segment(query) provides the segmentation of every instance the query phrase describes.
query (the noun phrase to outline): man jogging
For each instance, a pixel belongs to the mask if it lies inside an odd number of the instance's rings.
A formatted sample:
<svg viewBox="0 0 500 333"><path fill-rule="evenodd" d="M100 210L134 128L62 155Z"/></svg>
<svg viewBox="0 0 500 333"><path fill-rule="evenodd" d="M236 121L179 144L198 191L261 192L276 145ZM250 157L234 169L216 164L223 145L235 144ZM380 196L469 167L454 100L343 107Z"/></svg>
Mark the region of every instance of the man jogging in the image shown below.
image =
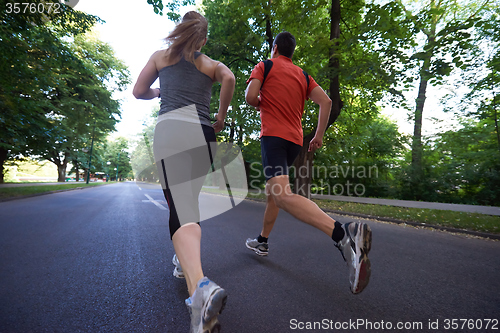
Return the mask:
<svg viewBox="0 0 500 333"><path fill-rule="evenodd" d="M322 146L332 102L321 87L299 67L292 63L292 57L296 44L294 36L288 32L281 32L274 40L270 59L255 66L247 82L248 86L245 94L247 103L260 111L261 123L261 150L264 173L266 180L266 207L263 220L263 228L257 239L247 239L246 246L263 257L269 253L268 238L278 215L279 209L283 209L299 220L317 228L332 238L336 246L341 252L348 265L351 291L355 293L361 292L369 282L370 272L370 262L367 255L371 247L371 230L367 224L354 222L342 224L334 220L320 209L315 203L302 196L292 193L289 181L288 170L299 153L303 142L303 136L301 120L306 99L310 99L320 106L317 130L308 147L309 151L314 151Z"/></svg>

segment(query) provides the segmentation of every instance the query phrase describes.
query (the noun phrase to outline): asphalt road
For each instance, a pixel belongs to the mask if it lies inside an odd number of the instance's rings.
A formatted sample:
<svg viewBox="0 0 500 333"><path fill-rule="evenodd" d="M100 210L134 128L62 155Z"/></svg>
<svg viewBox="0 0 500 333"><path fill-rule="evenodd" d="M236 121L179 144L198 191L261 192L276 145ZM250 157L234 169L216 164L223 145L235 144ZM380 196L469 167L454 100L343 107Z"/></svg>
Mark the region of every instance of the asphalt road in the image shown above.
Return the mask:
<svg viewBox="0 0 500 333"><path fill-rule="evenodd" d="M322 233L281 212L270 240L270 256L260 258L244 247L245 238L258 236L265 205L259 202L245 201L235 208L203 223L202 258L205 274L229 291L228 303L220 319L224 333L297 332L327 332L340 327L341 331L380 332L392 331L409 332L472 332L499 331L500 324L500 242L367 220L373 231L371 283L359 296L350 294L346 266L332 241ZM58 193L0 203L0 332L189 332L189 316L183 300L188 296L184 281L173 277L171 260L174 253L169 237L166 204L159 188L141 189L133 182ZM204 196L201 205L209 205L214 196ZM353 219L335 217L343 223ZM409 329L397 329L399 324Z"/></svg>

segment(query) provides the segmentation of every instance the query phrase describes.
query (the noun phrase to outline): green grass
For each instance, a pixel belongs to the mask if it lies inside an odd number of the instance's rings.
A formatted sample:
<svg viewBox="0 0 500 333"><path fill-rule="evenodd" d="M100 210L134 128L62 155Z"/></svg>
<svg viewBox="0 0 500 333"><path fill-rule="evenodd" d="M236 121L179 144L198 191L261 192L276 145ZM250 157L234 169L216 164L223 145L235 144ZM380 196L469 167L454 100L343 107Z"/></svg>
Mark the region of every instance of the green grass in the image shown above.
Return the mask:
<svg viewBox="0 0 500 333"><path fill-rule="evenodd" d="M365 204L330 200L323 200L313 199L321 208L350 213L356 213L369 215L379 217L391 218L403 221L416 222L432 225L470 230L497 234L500 233L500 216L493 216L475 213L460 212L444 210L398 207L382 205Z"/></svg>
<svg viewBox="0 0 500 333"><path fill-rule="evenodd" d="M102 182L98 182L86 184L85 182L76 182L74 183L61 183L61 185L38 185L28 186L10 187L0 188L0 200L25 196L44 193L61 190L76 188L80 187L81 188L97 186L101 185L115 183L111 182L106 183Z"/></svg>
<svg viewBox="0 0 500 333"><path fill-rule="evenodd" d="M445 210L410 208L381 205L368 204L319 199L312 199L321 209L350 213L364 214L376 217L390 218L408 222L416 222L430 225L455 228L475 231L489 233L500 234L500 216L494 216L475 213L460 212ZM247 197L252 199L265 200L265 194L249 193Z"/></svg>

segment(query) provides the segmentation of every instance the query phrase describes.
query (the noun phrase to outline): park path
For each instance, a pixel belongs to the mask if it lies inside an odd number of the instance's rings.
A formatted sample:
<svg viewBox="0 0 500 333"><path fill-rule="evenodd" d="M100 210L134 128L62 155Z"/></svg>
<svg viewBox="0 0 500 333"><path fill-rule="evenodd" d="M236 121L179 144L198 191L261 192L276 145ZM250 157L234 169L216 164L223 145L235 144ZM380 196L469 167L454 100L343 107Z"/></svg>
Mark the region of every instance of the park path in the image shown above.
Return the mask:
<svg viewBox="0 0 500 333"><path fill-rule="evenodd" d="M339 201L360 203L392 206L412 208L434 209L456 211L500 216L500 207L474 205L454 204L417 201L399 200L385 199L371 198L348 196L326 195L312 195L312 198L334 200Z"/></svg>

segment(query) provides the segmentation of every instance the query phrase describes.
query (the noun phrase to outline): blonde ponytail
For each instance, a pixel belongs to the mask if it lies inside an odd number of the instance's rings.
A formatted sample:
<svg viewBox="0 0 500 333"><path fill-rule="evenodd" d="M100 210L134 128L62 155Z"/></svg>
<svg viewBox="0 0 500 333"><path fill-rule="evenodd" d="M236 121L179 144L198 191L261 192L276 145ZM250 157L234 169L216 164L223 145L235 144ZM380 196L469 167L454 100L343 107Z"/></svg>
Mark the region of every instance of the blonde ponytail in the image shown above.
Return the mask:
<svg viewBox="0 0 500 333"><path fill-rule="evenodd" d="M188 61L194 63L194 52L202 47L208 32L208 23L205 17L198 13L193 11L190 11L185 14L182 20L169 35L165 39L168 44L170 44L166 54L169 57L173 57L178 58L183 57Z"/></svg>

